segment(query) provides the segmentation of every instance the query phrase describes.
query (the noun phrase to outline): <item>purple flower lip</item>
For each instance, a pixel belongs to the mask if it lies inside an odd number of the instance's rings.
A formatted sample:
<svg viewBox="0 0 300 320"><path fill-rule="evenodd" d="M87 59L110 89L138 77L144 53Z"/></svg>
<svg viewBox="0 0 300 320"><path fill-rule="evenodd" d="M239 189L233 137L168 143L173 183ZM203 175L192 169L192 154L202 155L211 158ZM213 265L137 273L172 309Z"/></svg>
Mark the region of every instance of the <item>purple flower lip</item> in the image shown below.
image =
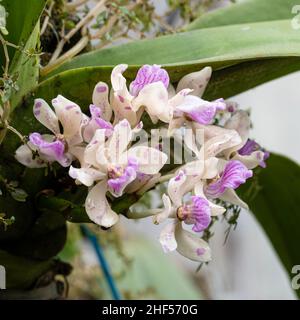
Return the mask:
<svg viewBox="0 0 300 320"><path fill-rule="evenodd" d="M208 106L206 107L205 107L200 110L195 110L187 113L188 117L198 123L201 124L207 125L208 124L211 122L215 115L215 108L213 108L209 106Z"/></svg>
<svg viewBox="0 0 300 320"><path fill-rule="evenodd" d="M168 88L170 79L168 74L166 70L162 69L160 66L156 65L144 65L138 70L137 75L135 79L130 85L130 92L133 96L137 96L140 91L147 85L152 83L161 81L164 85L167 89Z"/></svg>
<svg viewBox="0 0 300 320"><path fill-rule="evenodd" d="M193 224L192 230L196 232L201 232L206 229L209 225L211 221L209 202L204 198L197 196L192 196L190 203L184 205L177 210L177 216L180 221L183 221L188 224Z"/></svg>
<svg viewBox="0 0 300 320"><path fill-rule="evenodd" d="M66 156L65 151L65 144L62 140L57 139L51 142L46 141L42 136L41 134L37 133L32 133L29 137L29 141L35 146L37 147L40 154L44 156L51 162L51 161L55 161L59 162L62 166L67 166L71 163L69 163L70 159Z"/></svg>
<svg viewBox="0 0 300 320"><path fill-rule="evenodd" d="M126 167L118 166L112 166L108 171L108 178L109 178L107 182L109 188L115 196L121 196L123 192L123 191L129 183L136 179L138 166L137 160L134 158L130 158L129 157L128 162Z"/></svg>
<svg viewBox="0 0 300 320"><path fill-rule="evenodd" d="M184 103L176 107L175 114L179 115L183 113L187 118L192 120L200 124L206 125L211 123L217 112L217 111L226 109L226 105L223 99L219 99L212 102L206 101L196 97L192 96L186 96Z"/></svg>
<svg viewBox="0 0 300 320"><path fill-rule="evenodd" d="M89 108L90 110L91 116L91 120L89 121L94 121L100 129L105 129L105 133L108 138L112 133L113 131L113 125L109 122L108 122L101 118L101 116L102 112L100 108L95 106L96 105L91 104Z"/></svg>
<svg viewBox="0 0 300 320"><path fill-rule="evenodd" d="M112 124L106 121L101 118L97 118L96 120L95 118L95 121L99 127L101 129L105 129L105 133L108 138L111 134L112 134L114 129Z"/></svg>
<svg viewBox="0 0 300 320"><path fill-rule="evenodd" d="M260 151L264 152L263 160L261 161L259 165L264 168L266 167L266 163L265 161L269 158L270 154L269 152L264 150L255 140L248 139L247 141L242 148L238 150L238 153L242 156L251 155L252 153L256 151Z"/></svg>
<svg viewBox="0 0 300 320"><path fill-rule="evenodd" d="M250 155L252 153L261 149L260 145L256 142L254 140L248 139L247 141L242 148L238 150L238 153L241 155Z"/></svg>
<svg viewBox="0 0 300 320"><path fill-rule="evenodd" d="M230 160L226 165L223 172L221 174L220 178L216 181L211 183L206 187L205 192L207 196L213 198L217 198L225 192L227 188L234 189L238 188L241 184L245 183L247 179L253 176L252 170L248 170L246 166L241 162L237 160Z"/></svg>
<svg viewBox="0 0 300 320"><path fill-rule="evenodd" d="M91 118L96 118L101 117L101 113L102 113L100 108L92 104L90 104L89 108L91 116L93 117Z"/></svg>

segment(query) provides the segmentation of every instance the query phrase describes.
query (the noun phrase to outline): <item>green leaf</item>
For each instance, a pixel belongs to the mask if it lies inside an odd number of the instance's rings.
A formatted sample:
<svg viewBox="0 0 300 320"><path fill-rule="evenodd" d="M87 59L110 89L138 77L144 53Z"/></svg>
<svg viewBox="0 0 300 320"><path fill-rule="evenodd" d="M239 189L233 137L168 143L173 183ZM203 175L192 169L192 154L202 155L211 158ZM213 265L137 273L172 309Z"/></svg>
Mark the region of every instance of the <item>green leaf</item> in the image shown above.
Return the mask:
<svg viewBox="0 0 300 320"><path fill-rule="evenodd" d="M43 10L47 0L3 0L2 4L5 8L8 14L6 28L8 29L9 33L7 37L5 37L6 40L16 45L25 45L34 29ZM15 54L19 56L19 52L14 48L9 48L10 59L12 60ZM1 49L0 61L3 61L3 53Z"/></svg>
<svg viewBox="0 0 300 320"><path fill-rule="evenodd" d="M176 77L173 81L178 80L182 75L186 65L190 65L190 69L197 68L201 66L210 65L217 69L242 62L248 60L256 60L282 57L299 57L300 47L299 32L292 29L290 20L263 22L244 25L235 25L204 29L164 36L153 39L147 39L84 54L77 57L59 67L46 77L48 78L63 71L80 68L104 66L109 66L121 63L126 63L130 65L155 64L170 65L171 70L173 68Z"/></svg>
<svg viewBox="0 0 300 320"><path fill-rule="evenodd" d="M34 54L39 43L39 18L44 8L46 1L44 0L35 0L33 5L32 0L24 0L20 1L16 0L4 0L3 4L8 14L7 21L7 28L9 32L5 39L15 45L19 46L18 49L8 46L9 53L11 64L10 63L9 73L12 78L17 79L14 85L16 88L10 97L12 109L21 102L22 98L36 86L38 82L39 70L39 61L38 56ZM4 63L4 57L3 50L1 50L1 62Z"/></svg>
<svg viewBox="0 0 300 320"><path fill-rule="evenodd" d="M299 229L300 223L300 212L299 208L300 190L300 166L288 158L278 155L272 154L267 161L267 168L259 171L257 175L258 188L250 181L240 189L240 195L243 200L247 202L251 210L264 229L272 243L286 269L287 273L292 277L291 270L294 265L299 265L300 261L300 249L299 251L300 237ZM300 298L300 289L297 292Z"/></svg>
<svg viewBox="0 0 300 320"><path fill-rule="evenodd" d="M212 78L207 89L205 90L204 98L211 99L216 99L220 97L227 98L248 90L259 85L293 72L300 70L300 58L295 57L291 58L283 58L269 59L253 61L249 61L218 70L213 73Z"/></svg>
<svg viewBox="0 0 300 320"><path fill-rule="evenodd" d="M291 29L290 21L271 21L273 22L256 23L249 25L238 25L198 30L159 38L152 40L140 41L82 55L59 68L61 70L65 70L43 81L34 93L34 97L41 97L49 102L59 94L63 95L76 102L85 110L91 102L92 91L95 84L100 80L109 82L112 66L118 63L132 63L125 75L129 81L133 79L140 64L151 63L163 64L169 72L173 82L178 81L185 74L199 69L210 64L215 70L211 81L208 87L205 97L211 99L220 97L227 98L260 84L294 71L300 69L300 45L299 32ZM13 117L12 123L22 134L27 134L33 131L43 130L42 126L33 120L32 113L33 98L29 98ZM16 137L9 137L15 140L10 143L10 152L14 151L19 142ZM110 66L100 66L106 63Z"/></svg>
<svg viewBox="0 0 300 320"><path fill-rule="evenodd" d="M108 81L112 67L119 63L127 63L131 66L125 75L129 80L133 79L139 66L146 63L153 64L162 64L169 72L173 82L178 81L185 74L209 65L214 68L213 78L208 87L206 98L214 99L220 97L226 98L247 90L265 82L300 69L300 46L299 33L291 28L290 21L273 21L246 25L237 25L205 29L157 38L153 40L139 41L107 49L84 54L66 63L57 69L42 82L35 95L50 100L58 94L62 94L84 106L89 104L93 87L99 80Z"/></svg>
<svg viewBox="0 0 300 320"><path fill-rule="evenodd" d="M229 6L207 13L201 16L186 27L185 30L188 31L203 28L207 28L219 26L238 24L257 22L277 20L291 19L296 15L292 13L292 9L297 3L293 0L248 0L237 4L233 4Z"/></svg>

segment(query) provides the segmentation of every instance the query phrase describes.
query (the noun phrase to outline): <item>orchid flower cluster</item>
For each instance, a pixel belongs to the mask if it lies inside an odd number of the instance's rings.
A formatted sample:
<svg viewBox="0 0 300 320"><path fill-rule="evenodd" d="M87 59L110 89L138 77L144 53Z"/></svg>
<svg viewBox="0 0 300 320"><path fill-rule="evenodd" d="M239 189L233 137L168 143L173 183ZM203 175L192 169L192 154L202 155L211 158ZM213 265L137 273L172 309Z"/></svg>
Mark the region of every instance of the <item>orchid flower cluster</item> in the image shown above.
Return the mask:
<svg viewBox="0 0 300 320"><path fill-rule="evenodd" d="M40 168L56 162L69 169L68 173L77 183L85 186L89 189L85 204L85 210L90 219L98 225L108 228L117 223L120 215L111 209L111 200L131 193L144 193L163 181L167 184L166 192L162 197L164 207L153 210L153 220L155 224L171 221L163 226L160 237L160 242L165 252L176 250L193 261L207 262L212 258L209 246L201 237L204 230L209 227L213 216L222 215L227 210L220 205L220 200L247 208L247 204L238 197L235 190L254 174L252 169L258 166L265 167L265 161L268 155L255 141L249 139L250 121L248 113L238 109L237 105L221 99L209 102L201 98L213 72L210 67L186 75L178 83L176 89L171 83L167 71L157 65L144 65L138 70L135 80L127 87L124 73L128 65L122 64L114 68L111 75L111 90L105 82L99 82L95 87L89 109L90 115L85 115L77 104L60 95L52 100L53 109L42 99L35 99L33 110L35 118L53 133L49 134L31 133L28 142L17 149L15 156L18 161L29 168ZM146 113L154 124L166 127L166 137L175 137L175 131L179 130L184 133L184 146L193 156L192 160L188 161L162 176L160 171L171 157L162 150L160 143L150 147L146 142L135 142L135 138L143 128L143 117Z"/></svg>

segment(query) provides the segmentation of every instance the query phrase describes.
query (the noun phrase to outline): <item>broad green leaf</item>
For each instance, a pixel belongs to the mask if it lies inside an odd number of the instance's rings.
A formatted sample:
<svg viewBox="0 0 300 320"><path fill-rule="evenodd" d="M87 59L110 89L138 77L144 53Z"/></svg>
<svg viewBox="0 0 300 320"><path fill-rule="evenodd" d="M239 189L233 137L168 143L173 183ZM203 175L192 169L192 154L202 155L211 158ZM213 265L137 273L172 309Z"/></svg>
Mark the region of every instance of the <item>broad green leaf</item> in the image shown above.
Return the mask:
<svg viewBox="0 0 300 320"><path fill-rule="evenodd" d="M204 97L210 99L216 99L220 97L227 98L248 90L259 85L293 72L300 70L300 58L294 57L292 58L281 58L242 62L242 63L218 70L213 73L212 78L206 91L205 92Z"/></svg>
<svg viewBox="0 0 300 320"><path fill-rule="evenodd" d="M300 199L300 166L288 158L278 155L272 154L267 161L267 168L259 171L256 178L258 180L254 184L250 181L240 189L240 196L247 202L251 210L266 232L283 264L289 276L294 277L291 273L292 267L300 264L300 252L299 248L300 242L300 231L299 233L300 219L299 201ZM297 292L300 298L300 289Z"/></svg>
<svg viewBox="0 0 300 320"><path fill-rule="evenodd" d="M219 26L238 24L257 22L265 21L278 20L291 19L296 16L292 12L292 8L298 3L294 0L248 0L235 4L204 14L184 28L187 31L203 28L207 28Z"/></svg>
<svg viewBox="0 0 300 320"><path fill-rule="evenodd" d="M214 69L218 69L247 60L256 60L280 57L300 57L300 47L299 32L292 29L290 20L264 22L249 24L226 26L204 29L164 36L153 39L138 41L84 54L77 57L59 67L46 77L48 78L63 71L89 67L108 66L124 63L131 65L153 64L172 65L176 73L177 77L171 80L176 81L179 77L183 75L182 69L186 64L190 64L196 68L202 65L212 65Z"/></svg>
<svg viewBox="0 0 300 320"><path fill-rule="evenodd" d="M291 28L290 21L272 21L267 22L211 28L162 37L152 40L140 41L82 55L66 63L56 70L44 81L39 86L36 95L50 100L58 94L63 94L84 106L89 104L93 87L98 80L108 81L112 67L119 63L127 63L131 66L125 75L129 80L133 79L139 66L146 63L153 64L163 64L170 74L172 82L176 82L185 74L209 65L214 68L213 78L208 87L206 98L214 99L220 97L226 98L247 90L265 82L300 69L300 47L299 32Z"/></svg>
<svg viewBox="0 0 300 320"><path fill-rule="evenodd" d="M300 45L299 32L291 29L289 21L275 21L246 25L238 25L198 30L186 33L137 42L83 55L61 67L68 70L59 73L43 81L34 93L34 97L42 97L49 102L58 94L62 94L80 104L84 111L91 102L91 96L94 85L100 80L108 82L113 65L125 62L132 64L125 75L129 81L134 78L137 70L141 64L146 63L164 64L170 75L173 82L178 81L185 74L199 69L207 65L213 66L215 70L207 90L206 97L212 99L220 97L226 98L246 90L262 83L300 69ZM12 122L15 127L24 134L43 129L32 117L32 111L33 99L30 97L13 117ZM15 142L10 142L8 151L13 151L19 143L17 137L13 137ZM101 62L110 66L100 66Z"/></svg>
<svg viewBox="0 0 300 320"><path fill-rule="evenodd" d="M8 35L6 36L6 40L16 45L25 45L34 29L37 23L45 5L46 0L3 0L1 3L5 8L8 14L6 27L8 31ZM19 53L15 48L9 48L10 59L12 60L16 52L17 56ZM1 49L1 57L0 61L3 61L3 53Z"/></svg>

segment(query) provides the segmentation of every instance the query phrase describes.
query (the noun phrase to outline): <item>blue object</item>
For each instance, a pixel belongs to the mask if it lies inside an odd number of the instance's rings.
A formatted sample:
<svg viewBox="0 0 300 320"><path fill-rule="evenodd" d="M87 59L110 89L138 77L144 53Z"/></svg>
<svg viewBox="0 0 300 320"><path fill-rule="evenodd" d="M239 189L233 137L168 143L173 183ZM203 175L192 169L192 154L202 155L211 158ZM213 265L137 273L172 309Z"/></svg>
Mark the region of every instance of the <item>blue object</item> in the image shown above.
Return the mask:
<svg viewBox="0 0 300 320"><path fill-rule="evenodd" d="M106 280L111 292L112 296L114 300L121 300L121 296L117 288L114 280L110 271L109 266L103 252L103 250L97 238L86 226L82 225L81 224L81 228L82 232L91 243L95 251L101 267L103 271Z"/></svg>

